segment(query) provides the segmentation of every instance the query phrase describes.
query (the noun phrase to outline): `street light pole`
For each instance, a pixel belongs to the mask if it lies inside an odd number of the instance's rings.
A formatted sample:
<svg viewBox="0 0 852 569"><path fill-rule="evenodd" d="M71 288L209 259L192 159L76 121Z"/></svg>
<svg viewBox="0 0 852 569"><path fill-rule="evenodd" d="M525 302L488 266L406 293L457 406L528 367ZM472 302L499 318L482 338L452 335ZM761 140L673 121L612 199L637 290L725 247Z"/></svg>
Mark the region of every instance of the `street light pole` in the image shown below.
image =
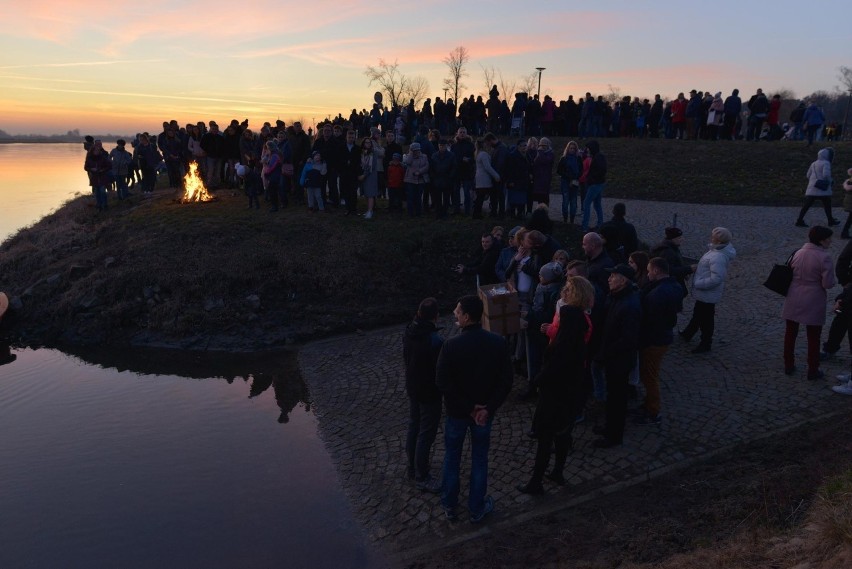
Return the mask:
<svg viewBox="0 0 852 569"><path fill-rule="evenodd" d="M444 93L444 100L446 103L447 97L447 93L448 89L446 88L443 89Z"/></svg>
<svg viewBox="0 0 852 569"><path fill-rule="evenodd" d="M545 67L537 67L539 77L538 78L538 88L537 97L540 98L540 94L541 80L542 71L546 69Z"/></svg>

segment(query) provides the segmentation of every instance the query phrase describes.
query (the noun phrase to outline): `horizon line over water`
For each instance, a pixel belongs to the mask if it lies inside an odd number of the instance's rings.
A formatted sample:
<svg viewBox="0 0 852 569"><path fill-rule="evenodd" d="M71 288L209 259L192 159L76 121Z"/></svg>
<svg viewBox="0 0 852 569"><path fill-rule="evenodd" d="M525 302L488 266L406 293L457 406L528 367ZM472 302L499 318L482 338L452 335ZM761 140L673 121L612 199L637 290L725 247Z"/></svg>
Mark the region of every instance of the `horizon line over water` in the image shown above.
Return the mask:
<svg viewBox="0 0 852 569"><path fill-rule="evenodd" d="M77 195L90 193L87 176L83 167L85 155L80 142L66 143L22 143L0 144L0 200L5 205L0 210L0 242L4 242L18 231L37 222Z"/></svg>

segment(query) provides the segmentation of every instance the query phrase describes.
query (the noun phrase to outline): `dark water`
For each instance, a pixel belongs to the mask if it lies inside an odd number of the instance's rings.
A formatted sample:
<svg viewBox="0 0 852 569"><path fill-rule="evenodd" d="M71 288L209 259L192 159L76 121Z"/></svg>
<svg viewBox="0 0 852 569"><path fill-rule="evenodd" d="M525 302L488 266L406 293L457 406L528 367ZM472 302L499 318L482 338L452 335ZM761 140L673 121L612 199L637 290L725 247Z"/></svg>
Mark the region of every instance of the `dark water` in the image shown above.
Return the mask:
<svg viewBox="0 0 852 569"><path fill-rule="evenodd" d="M339 485L333 466L317 435L317 421L310 409L310 395L295 370L293 353L250 357L196 355L157 351L122 354L105 351L68 355L58 350L16 350L17 361L0 367L0 567L371 567L382 564L366 546Z"/></svg>

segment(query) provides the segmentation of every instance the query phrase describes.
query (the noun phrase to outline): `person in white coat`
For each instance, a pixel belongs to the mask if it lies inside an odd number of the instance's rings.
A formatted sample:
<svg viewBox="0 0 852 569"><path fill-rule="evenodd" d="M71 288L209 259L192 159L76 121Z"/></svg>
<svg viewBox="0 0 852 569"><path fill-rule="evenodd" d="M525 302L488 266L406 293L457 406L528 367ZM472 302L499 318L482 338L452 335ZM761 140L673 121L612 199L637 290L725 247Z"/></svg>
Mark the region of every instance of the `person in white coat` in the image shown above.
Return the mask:
<svg viewBox="0 0 852 569"><path fill-rule="evenodd" d="M808 184L805 194L805 201L795 225L799 227L808 227L804 220L804 216L817 199L821 201L827 218L827 225L832 226L839 225L840 221L832 217L831 208L832 184L831 168L834 152L832 148L828 147L820 150L816 159L810 166L807 172Z"/></svg>
<svg viewBox="0 0 852 569"><path fill-rule="evenodd" d="M691 293L695 301L692 318L684 330L679 333L687 342L700 330L701 336L699 344L691 353L701 353L710 351L715 327L715 306L721 300L724 290L727 273L728 265L736 256L736 251L731 244L732 236L730 231L723 227L715 227L711 233L711 240L708 250L693 268L694 272Z"/></svg>

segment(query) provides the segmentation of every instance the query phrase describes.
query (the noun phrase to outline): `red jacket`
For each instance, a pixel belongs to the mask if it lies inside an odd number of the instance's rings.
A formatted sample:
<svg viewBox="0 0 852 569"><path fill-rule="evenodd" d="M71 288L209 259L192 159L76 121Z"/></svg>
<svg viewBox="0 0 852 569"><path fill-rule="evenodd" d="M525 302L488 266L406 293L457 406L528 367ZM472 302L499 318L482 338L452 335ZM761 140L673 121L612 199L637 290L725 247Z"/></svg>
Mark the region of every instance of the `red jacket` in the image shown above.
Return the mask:
<svg viewBox="0 0 852 569"><path fill-rule="evenodd" d="M389 163L387 167L386 178L387 176L387 188L402 188L404 184L403 183L405 172L405 170L401 163L395 164Z"/></svg>

